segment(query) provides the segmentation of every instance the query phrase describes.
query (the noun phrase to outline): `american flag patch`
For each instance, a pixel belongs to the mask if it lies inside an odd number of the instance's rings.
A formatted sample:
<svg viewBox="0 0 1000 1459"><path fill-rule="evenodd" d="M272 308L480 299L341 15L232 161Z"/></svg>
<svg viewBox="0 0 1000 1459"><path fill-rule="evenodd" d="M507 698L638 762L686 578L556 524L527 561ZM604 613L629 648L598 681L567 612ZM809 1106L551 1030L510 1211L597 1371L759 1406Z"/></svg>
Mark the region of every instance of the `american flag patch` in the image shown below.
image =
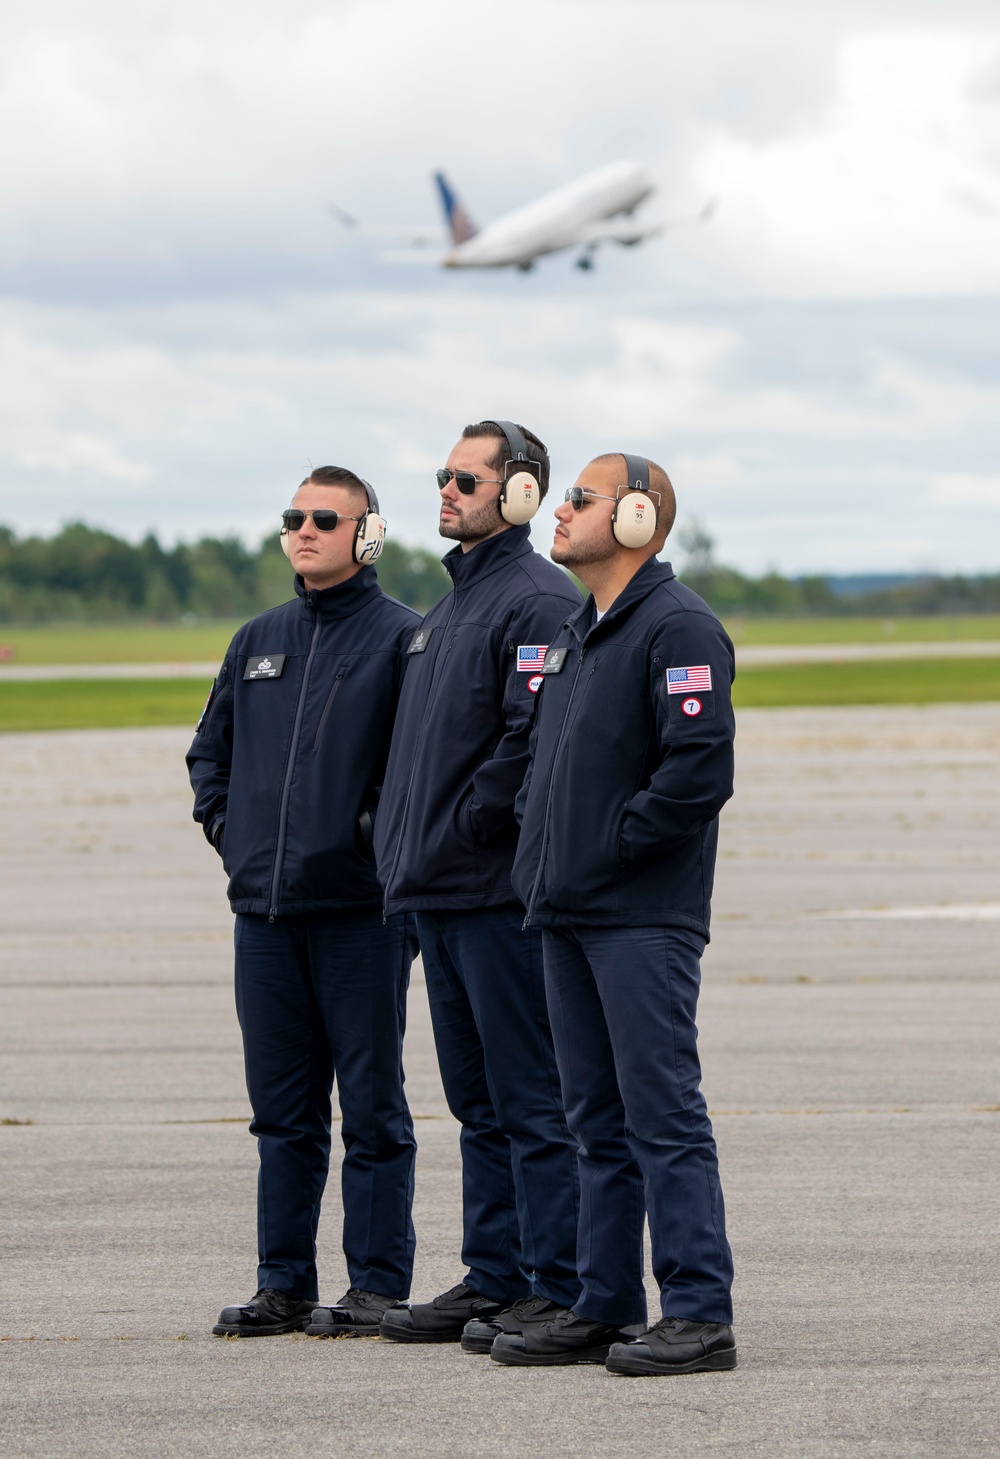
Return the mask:
<svg viewBox="0 0 1000 1459"><path fill-rule="evenodd" d="M712 683L710 666L705 665L668 669L666 673L668 695L677 694L687 694L694 691L703 692L711 691Z"/></svg>
<svg viewBox="0 0 1000 1459"><path fill-rule="evenodd" d="M517 646L517 672L537 672L542 668L548 645L537 645L533 646Z"/></svg>

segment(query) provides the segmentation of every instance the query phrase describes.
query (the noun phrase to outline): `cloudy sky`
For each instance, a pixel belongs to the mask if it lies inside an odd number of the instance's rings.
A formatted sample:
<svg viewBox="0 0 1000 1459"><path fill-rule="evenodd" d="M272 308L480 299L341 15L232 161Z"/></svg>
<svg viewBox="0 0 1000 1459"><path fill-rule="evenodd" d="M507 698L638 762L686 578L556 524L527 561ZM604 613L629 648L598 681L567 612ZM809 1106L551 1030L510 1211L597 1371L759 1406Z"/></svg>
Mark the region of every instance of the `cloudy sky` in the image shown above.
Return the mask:
<svg viewBox="0 0 1000 1459"><path fill-rule="evenodd" d="M343 462L373 479L398 539L436 546L434 471L465 421L493 414L521 419L549 442L559 492L593 453L621 447L657 458L675 478L683 518L705 522L724 561L755 571L1000 570L1000 18L991 4L832 0L821 7L753 0L421 0L282 0L87 0L6 0L0 37L0 522L46 533L77 517L135 537L151 527L168 539L232 530L254 541L271 525L311 463ZM438 222L429 173L442 166L479 222L618 157L644 162L660 182L647 214L684 220L718 197L716 216L633 250L606 249L589 275L558 255L529 273L452 273L379 261L377 244L341 229L328 212L334 201L371 224Z"/></svg>

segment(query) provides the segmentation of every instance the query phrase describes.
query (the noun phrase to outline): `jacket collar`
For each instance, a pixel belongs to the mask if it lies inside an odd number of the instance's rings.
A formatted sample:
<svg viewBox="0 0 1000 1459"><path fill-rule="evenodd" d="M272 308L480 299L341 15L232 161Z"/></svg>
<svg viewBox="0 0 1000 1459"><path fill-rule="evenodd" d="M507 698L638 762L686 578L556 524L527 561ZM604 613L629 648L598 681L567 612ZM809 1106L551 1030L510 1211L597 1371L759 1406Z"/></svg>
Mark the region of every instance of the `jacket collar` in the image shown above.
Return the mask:
<svg viewBox="0 0 1000 1459"><path fill-rule="evenodd" d="M446 554L443 560L443 565L450 575L456 589L471 586L499 570L517 558L532 553L529 528L527 524L521 526L512 526L478 544L468 552L463 552L460 544Z"/></svg>
<svg viewBox="0 0 1000 1459"><path fill-rule="evenodd" d="M582 606L567 621L567 625L581 644L590 632L601 632L607 624L627 614L659 585L676 577L671 564L650 557L631 579L598 623L593 623L594 599L592 594L588 596Z"/></svg>
<svg viewBox="0 0 1000 1459"><path fill-rule="evenodd" d="M349 579L330 588L306 590L301 574L296 574L294 580L295 591L301 600L305 609L316 612L322 619L331 621L348 617L359 611L381 593L375 568L367 565Z"/></svg>

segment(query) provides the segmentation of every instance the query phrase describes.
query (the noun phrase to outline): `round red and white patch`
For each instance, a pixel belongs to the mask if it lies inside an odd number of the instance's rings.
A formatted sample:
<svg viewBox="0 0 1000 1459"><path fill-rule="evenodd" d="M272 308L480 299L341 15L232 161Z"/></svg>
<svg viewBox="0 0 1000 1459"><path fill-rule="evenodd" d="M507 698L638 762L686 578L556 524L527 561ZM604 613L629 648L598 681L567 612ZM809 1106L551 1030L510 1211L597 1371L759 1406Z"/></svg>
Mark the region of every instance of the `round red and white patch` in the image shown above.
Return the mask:
<svg viewBox="0 0 1000 1459"><path fill-rule="evenodd" d="M681 705L682 713L688 717L695 717L702 712L702 703L699 699L691 697L684 700Z"/></svg>
<svg viewBox="0 0 1000 1459"><path fill-rule="evenodd" d="M530 692L536 694L544 681L542 674L537 674L530 677L527 682L527 686Z"/></svg>

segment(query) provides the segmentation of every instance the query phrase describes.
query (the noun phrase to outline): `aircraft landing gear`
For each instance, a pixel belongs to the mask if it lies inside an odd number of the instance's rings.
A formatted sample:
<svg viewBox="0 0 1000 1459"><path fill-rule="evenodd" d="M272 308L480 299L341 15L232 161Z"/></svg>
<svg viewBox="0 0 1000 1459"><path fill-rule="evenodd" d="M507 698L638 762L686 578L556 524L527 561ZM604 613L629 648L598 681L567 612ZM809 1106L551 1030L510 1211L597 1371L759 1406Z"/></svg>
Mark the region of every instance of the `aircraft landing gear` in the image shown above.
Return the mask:
<svg viewBox="0 0 1000 1459"><path fill-rule="evenodd" d="M585 271L591 271L594 267L594 262L590 252L584 252L575 260L575 266L579 269Z"/></svg>
<svg viewBox="0 0 1000 1459"><path fill-rule="evenodd" d="M525 273L532 271L534 267L534 263L531 259L523 262L518 263L517 266L518 271Z"/></svg>

